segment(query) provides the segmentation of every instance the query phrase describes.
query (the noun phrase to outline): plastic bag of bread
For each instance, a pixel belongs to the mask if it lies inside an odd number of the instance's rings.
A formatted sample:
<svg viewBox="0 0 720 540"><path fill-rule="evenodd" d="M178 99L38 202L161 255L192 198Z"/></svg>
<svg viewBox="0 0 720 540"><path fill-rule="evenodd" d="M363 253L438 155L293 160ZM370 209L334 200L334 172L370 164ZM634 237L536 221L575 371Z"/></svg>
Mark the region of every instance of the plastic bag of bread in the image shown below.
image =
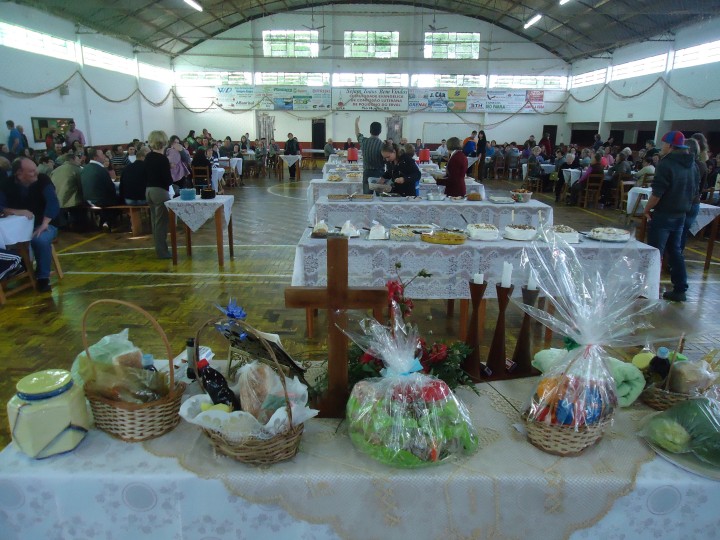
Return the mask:
<svg viewBox="0 0 720 540"><path fill-rule="evenodd" d="M263 404L270 392L271 385L275 379L273 369L265 363L255 361L251 363L243 365L239 370L237 387L242 409L249 413L257 419L259 419Z"/></svg>
<svg viewBox="0 0 720 540"><path fill-rule="evenodd" d="M370 318L361 322L364 335L345 332L362 349L383 360L382 377L362 380L354 386L346 408L350 438L356 447L382 463L396 467L415 468L438 464L456 456L473 454L479 447L478 434L471 422L468 410L456 397L445 382L435 377L419 373L422 367L419 361L419 336L415 328L405 324L397 305L393 301L394 323L391 329Z"/></svg>
<svg viewBox="0 0 720 540"><path fill-rule="evenodd" d="M710 365L703 360L695 361L688 360L674 362L671 367L669 377L669 390L676 393L690 394L701 393L713 384L717 378L717 374L713 372Z"/></svg>

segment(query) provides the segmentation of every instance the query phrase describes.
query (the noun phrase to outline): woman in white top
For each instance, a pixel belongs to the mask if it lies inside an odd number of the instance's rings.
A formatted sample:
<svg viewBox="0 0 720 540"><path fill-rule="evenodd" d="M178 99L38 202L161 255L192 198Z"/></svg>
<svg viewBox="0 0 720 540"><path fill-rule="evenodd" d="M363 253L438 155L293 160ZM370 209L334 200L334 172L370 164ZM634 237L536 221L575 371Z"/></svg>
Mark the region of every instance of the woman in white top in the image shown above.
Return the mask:
<svg viewBox="0 0 720 540"><path fill-rule="evenodd" d="M643 167L637 171L636 176L636 186L642 186L647 183L645 178L649 175L655 175L655 168L652 157L643 157Z"/></svg>

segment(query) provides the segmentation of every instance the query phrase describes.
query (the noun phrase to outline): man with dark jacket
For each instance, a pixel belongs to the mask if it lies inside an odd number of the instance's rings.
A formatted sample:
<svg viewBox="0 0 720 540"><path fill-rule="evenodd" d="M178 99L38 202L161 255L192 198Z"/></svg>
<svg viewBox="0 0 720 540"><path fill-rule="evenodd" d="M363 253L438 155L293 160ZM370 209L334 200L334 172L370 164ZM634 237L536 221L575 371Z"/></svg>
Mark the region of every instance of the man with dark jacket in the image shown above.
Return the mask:
<svg viewBox="0 0 720 540"><path fill-rule="evenodd" d="M101 149L90 149L88 152L89 162L82 170L81 177L82 191L86 201L95 206L101 207L112 206L120 203L115 186L108 171L103 164L104 156ZM108 211L101 211L100 216L100 221L104 230L110 231L110 220L115 214Z"/></svg>
<svg viewBox="0 0 720 540"><path fill-rule="evenodd" d="M300 155L300 150L299 143L292 133L288 133L288 139L285 144L284 151L284 155L289 156ZM289 176L290 181L295 181L296 171L298 163L296 162L289 166Z"/></svg>
<svg viewBox="0 0 720 540"><path fill-rule="evenodd" d="M37 263L36 274L38 290L42 292L52 291L49 282L51 262L51 242L57 237L57 228L50 223L58 216L60 208L53 184L48 176L44 174L38 174L36 164L30 159L22 157L15 160L12 165L12 177L0 178L0 210L6 214L23 216L30 220L34 220L34 230L30 241L33 253Z"/></svg>
<svg viewBox="0 0 720 540"><path fill-rule="evenodd" d="M685 301L688 286L684 257L682 253L682 240L686 215L690 210L698 189L699 181L699 173L692 156L688 151L683 134L678 131L672 131L665 134L662 138L663 145L660 154L661 158L657 166L652 184L652 192L644 211L649 223L648 244L667 254L669 261L673 290L664 292L663 298L674 301Z"/></svg>

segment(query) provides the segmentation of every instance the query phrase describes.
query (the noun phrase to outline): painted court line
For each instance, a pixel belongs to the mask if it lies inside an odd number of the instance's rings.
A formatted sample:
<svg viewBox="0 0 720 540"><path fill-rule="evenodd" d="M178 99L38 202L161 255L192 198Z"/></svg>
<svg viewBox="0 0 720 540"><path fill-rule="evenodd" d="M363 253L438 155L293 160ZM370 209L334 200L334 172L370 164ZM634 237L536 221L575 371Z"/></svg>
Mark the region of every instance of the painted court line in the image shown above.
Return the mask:
<svg viewBox="0 0 720 540"><path fill-rule="evenodd" d="M107 235L106 233L100 233L100 234L84 240L58 251L58 254L65 254L65 252L93 241L99 238L103 237Z"/></svg>

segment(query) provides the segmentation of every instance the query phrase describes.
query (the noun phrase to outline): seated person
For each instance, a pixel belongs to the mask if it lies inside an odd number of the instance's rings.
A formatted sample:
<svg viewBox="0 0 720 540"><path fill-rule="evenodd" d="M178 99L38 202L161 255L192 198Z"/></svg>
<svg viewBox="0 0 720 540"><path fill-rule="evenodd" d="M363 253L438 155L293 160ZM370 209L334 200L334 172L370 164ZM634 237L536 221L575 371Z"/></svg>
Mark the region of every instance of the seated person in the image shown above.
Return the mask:
<svg viewBox="0 0 720 540"><path fill-rule="evenodd" d="M219 153L220 157L232 157L233 150L232 145L232 141L228 135L224 140L222 144L219 149Z"/></svg>
<svg viewBox="0 0 720 540"><path fill-rule="evenodd" d="M636 186L642 186L649 182L646 179L647 176L655 174L655 167L653 163L653 157L647 155L643 158L642 163L643 167L637 171L636 176Z"/></svg>
<svg viewBox="0 0 720 540"><path fill-rule="evenodd" d="M589 148L585 148L581 151L579 163L581 167L585 168L591 164L592 158L591 152Z"/></svg>
<svg viewBox="0 0 720 540"><path fill-rule="evenodd" d="M52 223L59 213L60 207L53 183L47 175L38 174L36 165L32 160L25 158L18 158L12 162L12 177L0 177L0 211L8 215L18 215L34 221L34 229L30 243L36 262L36 271L37 287L40 292L51 292L49 281L52 253L51 243L57 236L57 229Z"/></svg>
<svg viewBox="0 0 720 540"><path fill-rule="evenodd" d="M211 184L211 162L208 156L212 157L212 149L200 146L196 151L191 162L192 166L194 186L207 185Z"/></svg>
<svg viewBox="0 0 720 540"><path fill-rule="evenodd" d="M461 150L461 141L456 137L451 137L447 142L447 147L450 152L450 156L446 170L446 174L445 178L437 179L437 184L446 187L445 192L446 196L465 196L466 192L465 173L467 169L467 158Z"/></svg>
<svg viewBox="0 0 720 540"><path fill-rule="evenodd" d="M147 186L145 170L145 158L150 151L149 147L143 146L137 153L135 162L125 167L120 180L120 195L124 200L125 204L130 205L143 205L147 204L145 193Z"/></svg>
<svg viewBox="0 0 720 540"><path fill-rule="evenodd" d="M336 153L336 151L333 145L333 141L330 137L327 141L326 145L324 147L324 153L326 161L328 159L330 155L332 155Z"/></svg>
<svg viewBox="0 0 720 540"><path fill-rule="evenodd" d="M571 188L571 197L570 204L575 205L585 188L588 179L591 174L600 174L604 175L604 169L601 164L602 154L596 153L592 159L591 157L591 163L584 171L580 178Z"/></svg>
<svg viewBox="0 0 720 540"><path fill-rule="evenodd" d="M439 147L435 150L434 154L434 159L439 165L444 162L447 162L449 157L449 151L447 147L447 143L445 139L442 139Z"/></svg>
<svg viewBox="0 0 720 540"><path fill-rule="evenodd" d="M117 194L117 190L106 165L107 158L100 149L89 148L87 154L90 161L82 168L81 177L82 191L86 201L93 206L104 207L122 204L122 202ZM100 212L100 223L103 229L110 231L111 222L117 213L104 210Z"/></svg>
<svg viewBox="0 0 720 540"><path fill-rule="evenodd" d="M556 157L556 171L558 175L558 178L555 185L555 201L559 202L561 194L565 184L565 175L563 171L566 169L571 169L576 167L577 165L574 153L570 152L557 159ZM556 150L556 156L558 152L562 155L562 150Z"/></svg>
<svg viewBox="0 0 720 540"><path fill-rule="evenodd" d="M405 151L401 155L397 145L385 143L382 147L381 152L386 164L386 169L382 176L384 180L393 182L391 192L406 196L415 196L417 193L417 185L422 174L413 158L414 153L412 145L406 145Z"/></svg>
<svg viewBox="0 0 720 540"><path fill-rule="evenodd" d="M415 153L418 155L420 150L425 148L425 146L420 138L419 137L416 141L415 146L414 144Z"/></svg>
<svg viewBox="0 0 720 540"><path fill-rule="evenodd" d="M541 165L544 161L540 155L541 151L541 146L535 146L532 151L527 163L528 167L528 177L533 178L540 178L542 181L542 188L544 192L550 183L549 176L542 168Z"/></svg>

